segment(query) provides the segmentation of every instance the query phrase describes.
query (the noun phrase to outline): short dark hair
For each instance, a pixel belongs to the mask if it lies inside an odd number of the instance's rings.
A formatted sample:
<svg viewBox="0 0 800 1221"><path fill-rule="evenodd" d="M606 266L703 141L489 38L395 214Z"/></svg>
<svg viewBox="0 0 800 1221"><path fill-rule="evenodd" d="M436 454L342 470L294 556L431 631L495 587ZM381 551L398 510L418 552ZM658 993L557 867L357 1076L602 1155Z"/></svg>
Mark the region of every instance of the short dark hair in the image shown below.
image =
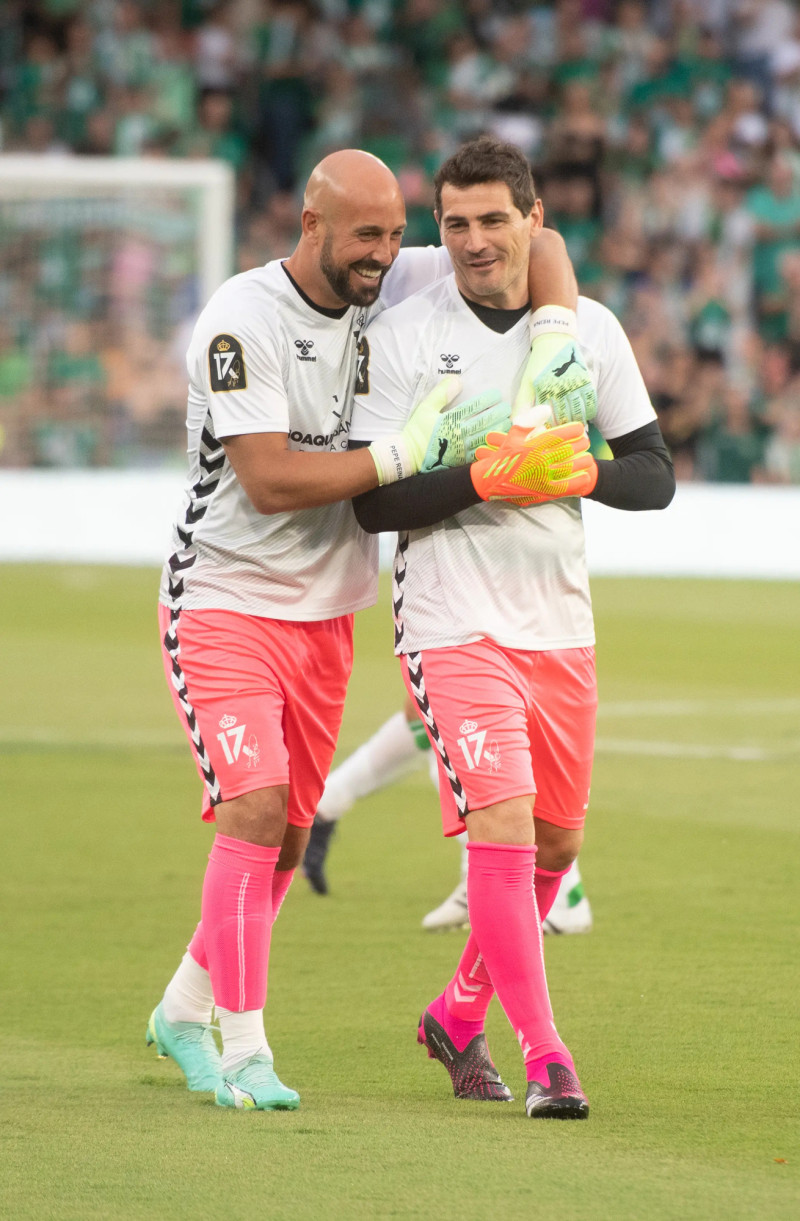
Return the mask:
<svg viewBox="0 0 800 1221"><path fill-rule="evenodd" d="M508 187L514 204L523 215L528 216L537 198L529 161L518 147L489 135L483 135L463 145L441 165L434 178L435 206L437 214L441 216L441 199L442 189L445 184L461 188L493 182L504 182Z"/></svg>

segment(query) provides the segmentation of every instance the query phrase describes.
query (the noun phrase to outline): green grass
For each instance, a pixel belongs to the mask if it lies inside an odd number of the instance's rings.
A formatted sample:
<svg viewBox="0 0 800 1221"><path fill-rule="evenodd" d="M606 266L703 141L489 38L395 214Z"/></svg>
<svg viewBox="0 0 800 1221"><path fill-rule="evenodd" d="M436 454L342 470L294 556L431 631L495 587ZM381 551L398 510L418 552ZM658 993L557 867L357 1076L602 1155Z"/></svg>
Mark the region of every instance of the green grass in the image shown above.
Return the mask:
<svg viewBox="0 0 800 1221"><path fill-rule="evenodd" d="M0 568L2 648L0 738L3 809L2 963L3 1006L0 1216L11 1218L438 1218L451 1221L536 1217L621 1221L630 1218L795 1218L800 1215L800 1122L798 1118L798 763L800 759L799 588L790 584L607 580L595 582L601 708L591 809L581 865L596 919L592 935L547 940L548 971L559 1026L575 1055L593 1109L588 1124L533 1123L523 1118L524 1076L518 1046L500 1010L490 1012L491 1050L519 1101L505 1108L454 1102L445 1073L413 1041L417 1013L451 975L462 938L422 934L419 919L454 886L458 852L439 836L437 807L424 772L359 804L342 824L330 857L331 897L321 901L298 878L280 916L272 951L268 1028L281 1078L302 1092L301 1111L274 1115L231 1113L184 1089L177 1069L144 1049L145 1022L193 929L211 831L199 821L200 788L163 682L155 621L156 574L150 571L44 567ZM396 709L402 694L385 592L380 606L359 616L356 665L341 743L346 753Z"/></svg>

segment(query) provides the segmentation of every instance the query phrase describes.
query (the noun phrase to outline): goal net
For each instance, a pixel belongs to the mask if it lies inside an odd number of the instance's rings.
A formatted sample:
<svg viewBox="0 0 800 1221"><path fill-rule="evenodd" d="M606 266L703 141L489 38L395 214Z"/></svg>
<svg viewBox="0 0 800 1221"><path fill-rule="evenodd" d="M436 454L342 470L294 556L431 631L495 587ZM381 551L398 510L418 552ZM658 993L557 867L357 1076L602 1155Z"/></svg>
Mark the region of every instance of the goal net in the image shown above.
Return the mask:
<svg viewBox="0 0 800 1221"><path fill-rule="evenodd" d="M185 449L186 349L195 317L214 289L233 271L233 175L222 162L0 155L0 468L164 467L181 464Z"/></svg>

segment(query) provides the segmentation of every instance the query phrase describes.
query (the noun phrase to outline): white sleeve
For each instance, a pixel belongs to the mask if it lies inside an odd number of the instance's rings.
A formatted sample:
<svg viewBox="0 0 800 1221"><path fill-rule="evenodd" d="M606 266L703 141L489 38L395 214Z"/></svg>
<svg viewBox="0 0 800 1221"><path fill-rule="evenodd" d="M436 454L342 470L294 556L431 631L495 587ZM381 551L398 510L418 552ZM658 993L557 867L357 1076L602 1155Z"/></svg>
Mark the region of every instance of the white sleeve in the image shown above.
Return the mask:
<svg viewBox="0 0 800 1221"><path fill-rule="evenodd" d="M385 308L390 308L431 283L452 273L452 263L445 247L426 246L401 249L382 287L380 300Z"/></svg>
<svg viewBox="0 0 800 1221"><path fill-rule="evenodd" d="M595 424L604 438L611 439L625 435L657 419L644 382L629 341L620 323L609 309L595 305L602 312L596 349L596 376L598 409Z"/></svg>
<svg viewBox="0 0 800 1221"><path fill-rule="evenodd" d="M363 388L356 392L350 435L352 440L370 442L380 437L396 432L403 427L410 413L418 380L410 354L403 351L402 329L382 314L368 329L362 341L366 349L364 375L358 379Z"/></svg>
<svg viewBox="0 0 800 1221"><path fill-rule="evenodd" d="M238 310L222 317L218 314L205 320L193 339L195 380L208 404L216 436L222 437L246 434L289 431L289 410L282 359L277 338L262 322L260 330Z"/></svg>

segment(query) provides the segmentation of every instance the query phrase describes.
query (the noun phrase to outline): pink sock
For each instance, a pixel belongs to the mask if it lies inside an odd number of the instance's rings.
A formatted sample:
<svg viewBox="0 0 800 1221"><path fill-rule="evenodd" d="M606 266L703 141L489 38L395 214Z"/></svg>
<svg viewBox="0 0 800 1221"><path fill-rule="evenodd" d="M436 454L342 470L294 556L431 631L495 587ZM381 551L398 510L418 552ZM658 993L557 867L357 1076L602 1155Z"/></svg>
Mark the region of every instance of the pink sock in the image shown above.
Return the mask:
<svg viewBox="0 0 800 1221"><path fill-rule="evenodd" d="M570 866L563 870L556 872L543 869L537 865L534 872L534 887L540 920L544 921L554 902L562 879L569 870Z"/></svg>
<svg viewBox="0 0 800 1221"><path fill-rule="evenodd" d="M203 936L215 1001L218 1007L238 1012L263 1009L266 1000L267 976L272 916L272 886L275 867L280 851L279 847L266 847L227 837L218 833L213 844L203 886L202 905Z"/></svg>
<svg viewBox="0 0 800 1221"><path fill-rule="evenodd" d="M471 932L453 978L448 984L444 994L446 1006L450 1016L474 1028L472 1037L483 1029L488 1008L494 993L494 989L474 934Z"/></svg>
<svg viewBox="0 0 800 1221"><path fill-rule="evenodd" d="M556 1032L546 984L541 928L533 890L533 876L536 847L469 842L468 904L471 928L502 1006L519 1040L527 1067L546 1057L573 1067L570 1054Z"/></svg>
<svg viewBox="0 0 800 1221"><path fill-rule="evenodd" d="M205 948L205 943L203 933L202 920L197 925L192 938L187 948L192 957L197 964L204 969L208 971L208 961Z"/></svg>
<svg viewBox="0 0 800 1221"><path fill-rule="evenodd" d="M276 919L292 881L295 870L280 871L276 870L273 876L272 899L272 924ZM203 968L208 970L208 961L205 949L202 920L197 926L188 947L193 959Z"/></svg>
<svg viewBox="0 0 800 1221"><path fill-rule="evenodd" d="M484 1025L483 1021L465 1020L451 1014L446 1002L446 993L442 993L427 1006L427 1010L444 1029L452 1040L459 1052L463 1051L475 1036L483 1033Z"/></svg>
<svg viewBox="0 0 800 1221"><path fill-rule="evenodd" d="M274 924L294 876L295 870L293 868L289 870L276 870L273 876L272 893L272 923Z"/></svg>

